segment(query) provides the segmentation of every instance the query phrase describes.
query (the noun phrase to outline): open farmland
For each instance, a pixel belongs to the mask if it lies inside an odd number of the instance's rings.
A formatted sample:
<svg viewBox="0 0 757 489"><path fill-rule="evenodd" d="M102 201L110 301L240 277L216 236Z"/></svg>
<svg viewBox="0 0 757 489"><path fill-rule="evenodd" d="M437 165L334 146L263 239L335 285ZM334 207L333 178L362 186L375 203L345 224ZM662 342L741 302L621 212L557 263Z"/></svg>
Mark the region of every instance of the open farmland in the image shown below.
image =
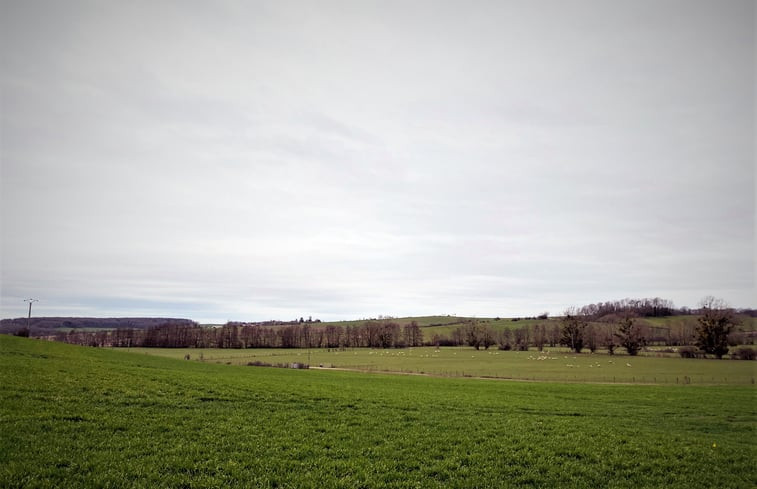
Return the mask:
<svg viewBox="0 0 757 489"><path fill-rule="evenodd" d="M658 354L659 356L636 356L581 353L576 354L564 349L547 348L543 353L533 350L525 352L489 350L475 350L470 347L420 347L404 349L375 349L361 348L341 350L308 349L187 349L131 348L130 352L181 359L189 355L189 359L209 363L225 363L241 365L257 362L274 365L279 364L304 363L309 365L377 372L413 373L452 377L489 377L505 379L566 382L633 383L656 383L667 384L686 383L709 384L754 384L757 374L755 361L684 359L675 354Z"/></svg>
<svg viewBox="0 0 757 489"><path fill-rule="evenodd" d="M651 386L526 383L388 375L371 375L338 371L255 368L188 361L0 336L0 366L5 380L0 384L0 486L5 487L478 487L754 487L757 482L754 436L757 419L752 386Z"/></svg>

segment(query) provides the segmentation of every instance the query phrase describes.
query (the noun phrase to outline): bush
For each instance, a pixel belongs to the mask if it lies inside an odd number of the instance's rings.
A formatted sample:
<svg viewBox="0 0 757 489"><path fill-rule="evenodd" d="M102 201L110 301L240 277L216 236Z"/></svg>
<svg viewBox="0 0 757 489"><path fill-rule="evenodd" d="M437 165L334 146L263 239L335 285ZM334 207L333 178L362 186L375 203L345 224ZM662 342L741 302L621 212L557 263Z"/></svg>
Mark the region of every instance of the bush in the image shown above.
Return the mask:
<svg viewBox="0 0 757 489"><path fill-rule="evenodd" d="M270 367L273 365L272 364L256 360L257 361L252 361L247 363L248 366L257 366Z"/></svg>
<svg viewBox="0 0 757 489"><path fill-rule="evenodd" d="M743 360L755 360L757 357L757 353L754 349L746 347L742 347L735 350L731 355L732 359Z"/></svg>
<svg viewBox="0 0 757 489"><path fill-rule="evenodd" d="M690 346L683 346L678 349L679 353L682 358L696 358L700 355L699 354L698 350L694 347Z"/></svg>

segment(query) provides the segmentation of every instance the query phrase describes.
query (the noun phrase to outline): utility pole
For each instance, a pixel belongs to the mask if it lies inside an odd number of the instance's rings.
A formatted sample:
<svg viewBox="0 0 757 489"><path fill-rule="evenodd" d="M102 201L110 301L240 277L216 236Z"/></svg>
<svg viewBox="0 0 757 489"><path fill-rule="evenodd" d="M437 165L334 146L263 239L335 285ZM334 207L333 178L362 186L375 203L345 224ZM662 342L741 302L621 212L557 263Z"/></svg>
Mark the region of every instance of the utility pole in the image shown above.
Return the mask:
<svg viewBox="0 0 757 489"><path fill-rule="evenodd" d="M30 322L32 307L33 302L37 302L38 300L39 299L35 299L29 298L31 299L24 299L24 302L28 302L29 304L29 308L27 322L27 330L30 331Z"/></svg>

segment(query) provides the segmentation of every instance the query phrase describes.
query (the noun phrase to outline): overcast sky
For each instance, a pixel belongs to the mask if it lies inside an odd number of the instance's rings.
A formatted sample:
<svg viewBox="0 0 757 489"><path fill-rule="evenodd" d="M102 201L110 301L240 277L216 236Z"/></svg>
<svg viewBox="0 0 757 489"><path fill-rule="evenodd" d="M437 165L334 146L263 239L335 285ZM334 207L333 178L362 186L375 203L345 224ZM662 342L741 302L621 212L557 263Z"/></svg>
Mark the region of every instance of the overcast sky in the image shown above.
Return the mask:
<svg viewBox="0 0 757 489"><path fill-rule="evenodd" d="M1 272L2 318L26 315L25 297L39 298L34 315L186 317L200 321L287 319L310 315L323 320L431 314L514 316L561 313L568 306L631 297L663 297L691 307L709 293L740 307L755 307L755 1L374 1L51 2L3 0L0 5L2 206Z"/></svg>

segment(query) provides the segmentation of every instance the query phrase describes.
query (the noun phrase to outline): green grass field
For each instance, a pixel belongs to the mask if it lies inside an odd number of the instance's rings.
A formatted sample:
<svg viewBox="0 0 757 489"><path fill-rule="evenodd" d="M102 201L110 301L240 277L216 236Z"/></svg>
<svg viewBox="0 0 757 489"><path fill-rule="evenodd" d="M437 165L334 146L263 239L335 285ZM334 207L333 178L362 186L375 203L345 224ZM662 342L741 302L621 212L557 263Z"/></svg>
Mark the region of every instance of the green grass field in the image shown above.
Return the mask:
<svg viewBox="0 0 757 489"><path fill-rule="evenodd" d="M0 487L289 487L293 488L454 487L709 487L749 488L757 486L755 389L751 386L616 385L510 382L489 380L352 373L343 371L258 368L189 361L103 349L88 348L0 335Z"/></svg>
<svg viewBox="0 0 757 489"><path fill-rule="evenodd" d="M367 319L340 321L336 321L316 323L318 325L359 326L368 321L375 321L384 323L389 322L393 322L403 326L414 321L421 327L429 327L434 325L460 324L471 318L452 316L419 316L415 317L390 318L384 319Z"/></svg>
<svg viewBox="0 0 757 489"><path fill-rule="evenodd" d="M320 349L307 350L303 349L181 349L133 348L128 350L133 353L164 356L181 360L188 354L190 359L210 363L228 363L241 366L256 361L272 364L300 362L311 365L379 372L419 373L450 377L491 377L505 379L570 382L619 383L648 383L671 384L681 383L712 384L753 384L757 378L757 362L707 359L683 359L675 354L630 357L622 354L611 356L605 354L571 353L565 349L548 348L543 353L533 350L526 352L487 350L477 351L470 347L417 348L377 350L362 348L341 351Z"/></svg>

